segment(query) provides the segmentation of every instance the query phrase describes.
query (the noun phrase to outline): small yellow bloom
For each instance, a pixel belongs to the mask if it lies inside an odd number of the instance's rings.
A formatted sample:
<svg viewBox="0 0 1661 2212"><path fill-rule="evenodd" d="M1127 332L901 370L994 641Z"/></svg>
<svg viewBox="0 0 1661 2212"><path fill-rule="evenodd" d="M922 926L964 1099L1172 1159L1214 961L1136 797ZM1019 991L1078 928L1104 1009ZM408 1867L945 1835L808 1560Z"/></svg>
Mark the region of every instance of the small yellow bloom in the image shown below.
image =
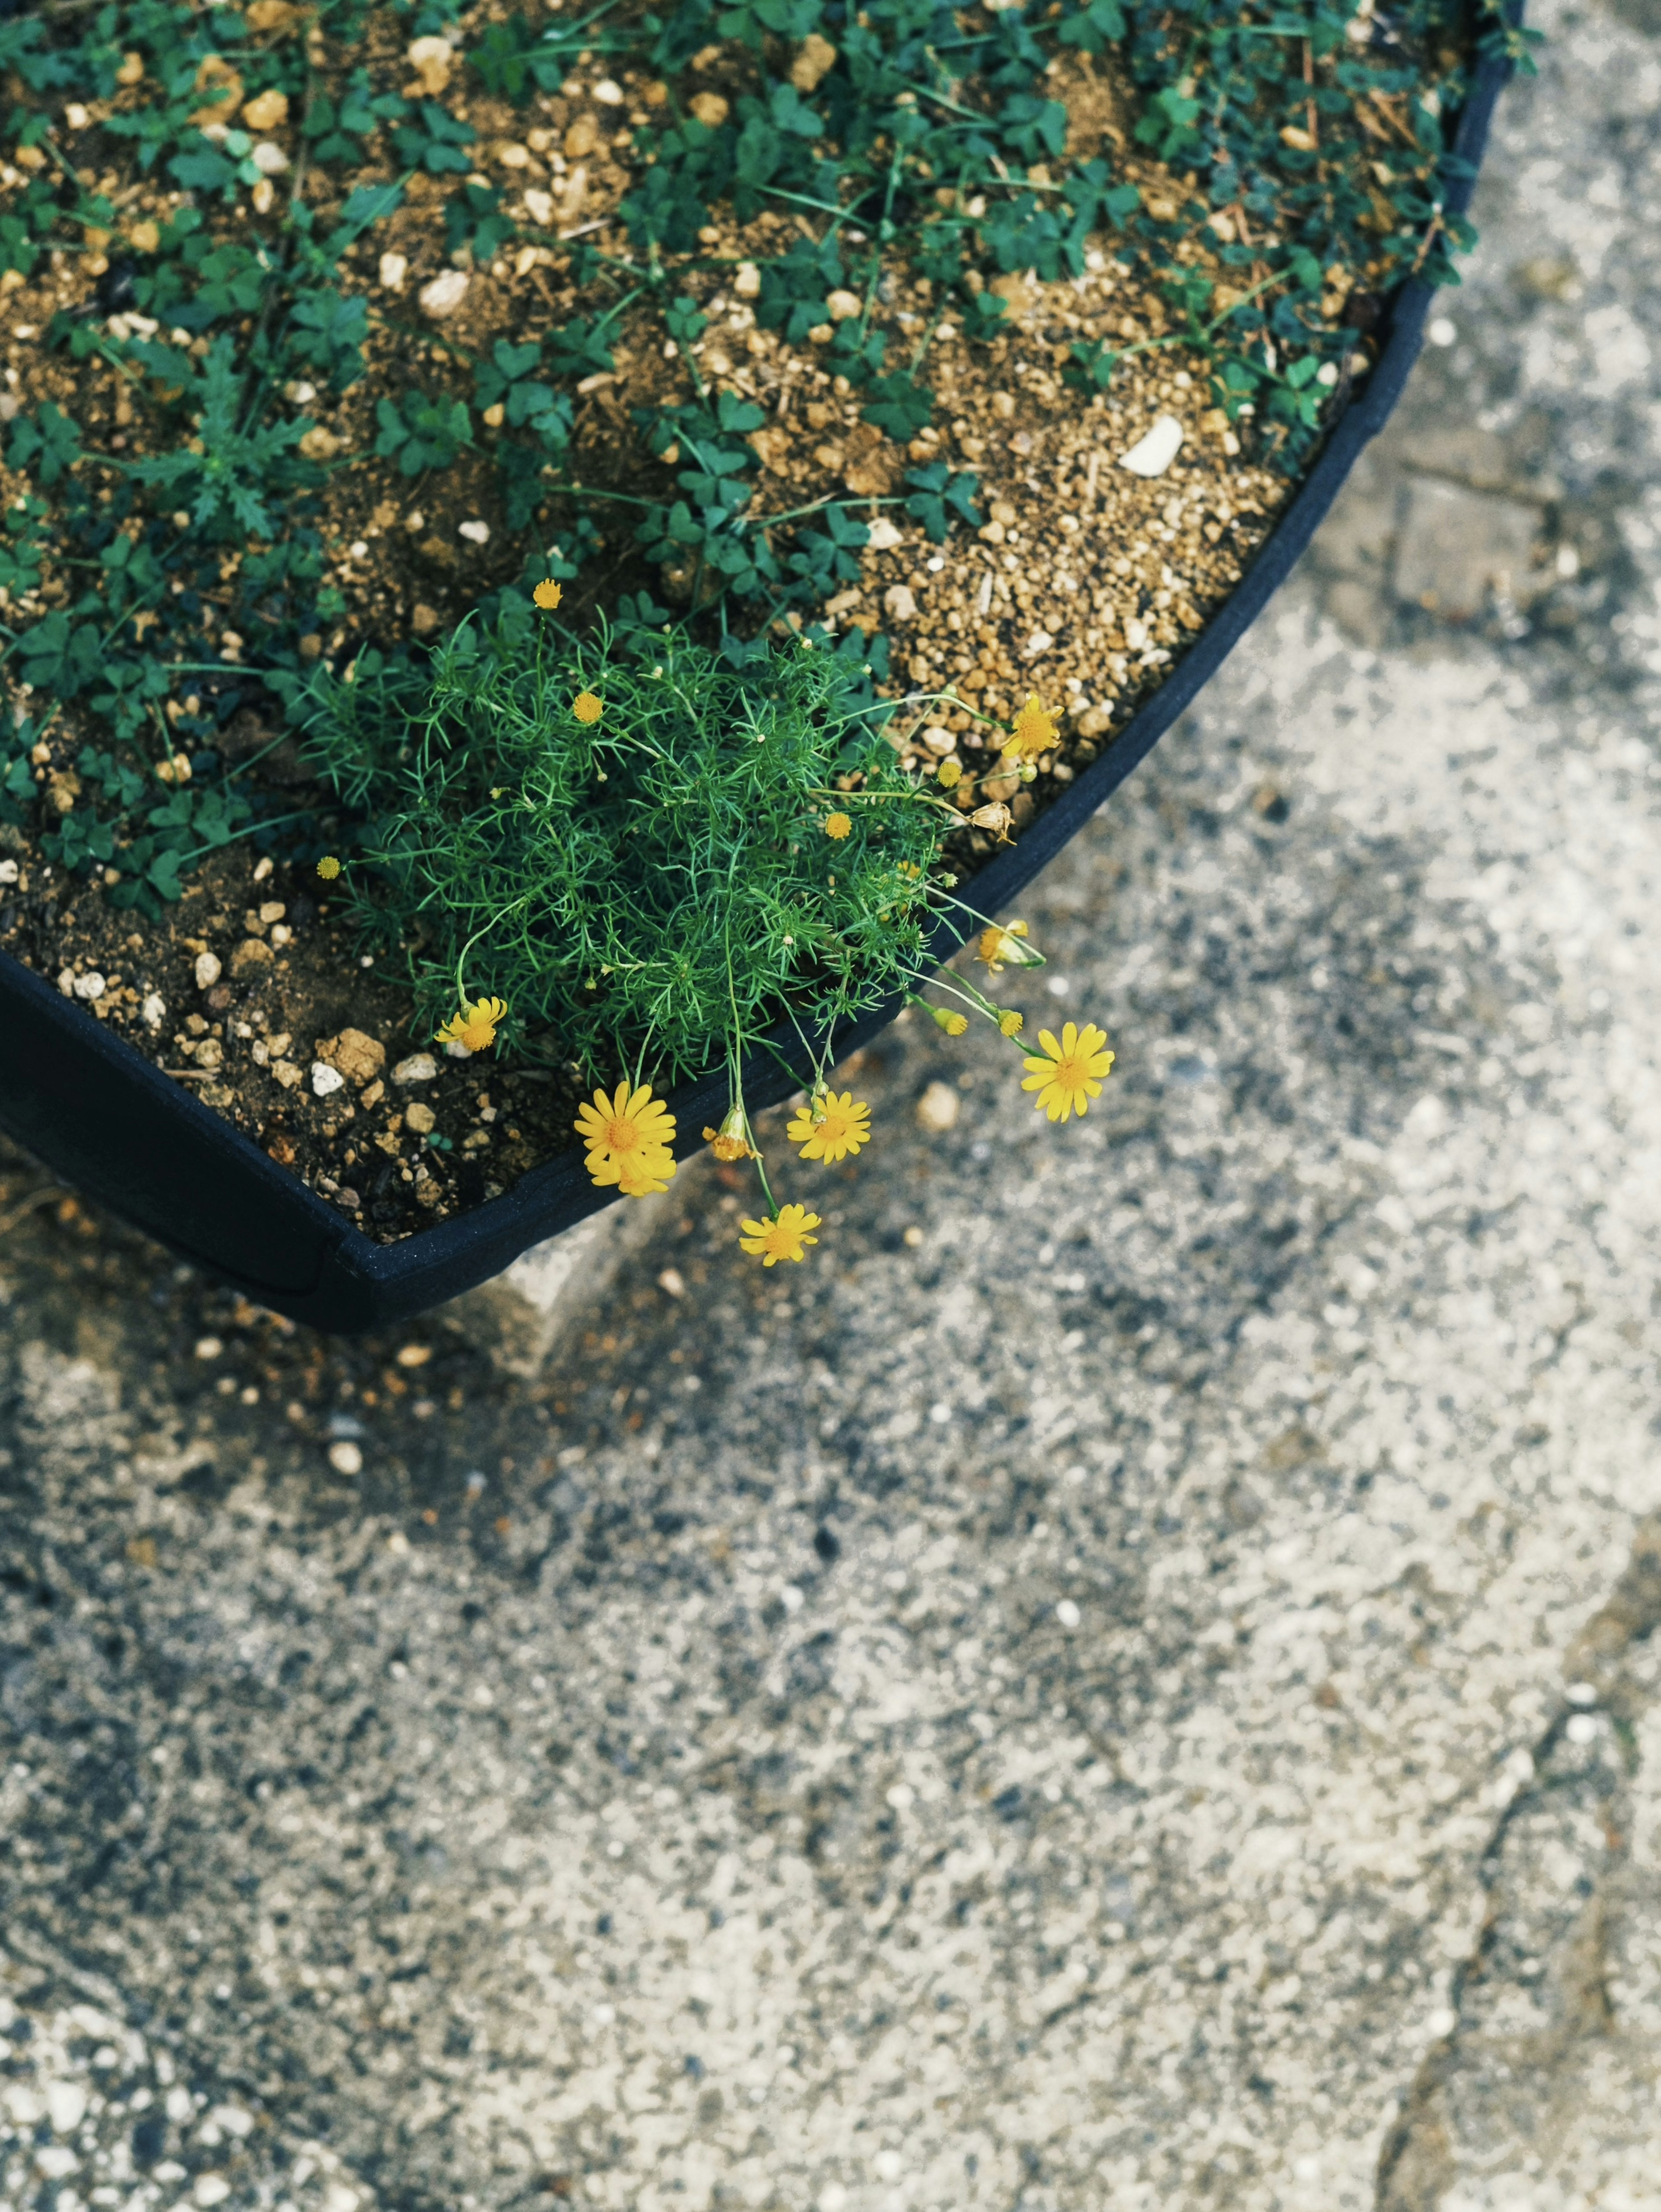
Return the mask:
<svg viewBox="0 0 1661 2212"><path fill-rule="evenodd" d="M552 580L545 580L535 586L532 595L534 603L538 608L551 611L557 609L563 600L563 589L560 583Z"/></svg>
<svg viewBox="0 0 1661 2212"><path fill-rule="evenodd" d="M597 1088L592 1103L582 1104L574 1126L587 1148L588 1170L597 1183L606 1184L620 1180L623 1163L644 1157L652 1160L652 1172L666 1176L674 1171L669 1148L677 1133L677 1124L662 1101L654 1097L649 1084L634 1089L625 1079L611 1097Z"/></svg>
<svg viewBox="0 0 1661 2212"><path fill-rule="evenodd" d="M986 964L992 974L1000 973L1004 966L1012 963L1023 966L1032 964L1026 950L1019 941L1028 935L1028 926L1022 921L1016 921L1002 927L994 926L983 932L978 939L977 957Z"/></svg>
<svg viewBox="0 0 1661 2212"><path fill-rule="evenodd" d="M464 999L459 1010L435 1034L435 1041L444 1043L460 1042L471 1052L482 1052L495 1043L496 1030L508 1011L506 1002L499 998L489 998L469 1003Z"/></svg>
<svg viewBox="0 0 1661 2212"><path fill-rule="evenodd" d="M1058 735L1057 726L1035 695L1031 695L1013 723L1011 736L1004 742L1004 757L1033 761L1056 745Z"/></svg>
<svg viewBox="0 0 1661 2212"><path fill-rule="evenodd" d="M317 862L316 872L318 876L326 881L332 880L341 874L341 864L338 859L332 855L326 855Z"/></svg>
<svg viewBox="0 0 1661 2212"><path fill-rule="evenodd" d="M668 1151L653 1147L616 1164L616 1182L621 1195L627 1197L642 1197L663 1192L676 1172L676 1163ZM610 1180L607 1175L593 1164L595 1156L589 1155L590 1172L598 1185Z"/></svg>
<svg viewBox="0 0 1661 2212"><path fill-rule="evenodd" d="M845 838L849 835L852 826L851 817L845 812L838 811L831 813L827 818L824 824L824 831L827 836L838 841Z"/></svg>
<svg viewBox="0 0 1661 2212"><path fill-rule="evenodd" d="M745 1252L761 1257L766 1267L782 1259L800 1262L805 1256L805 1248L819 1241L808 1232L820 1226L820 1218L796 1203L783 1206L775 1218L768 1220L743 1220L740 1246Z"/></svg>
<svg viewBox="0 0 1661 2212"><path fill-rule="evenodd" d="M968 1025L967 1018L958 1010L944 1007L931 1007L929 1011L937 1025L949 1036L956 1037L964 1033Z"/></svg>
<svg viewBox="0 0 1661 2212"><path fill-rule="evenodd" d="M940 762L935 772L938 782L946 789L952 789L959 783L963 774L962 763L955 757L947 757Z"/></svg>
<svg viewBox="0 0 1661 2212"><path fill-rule="evenodd" d="M706 1127L703 1131L704 1140L709 1143L717 1160L728 1163L740 1159L760 1157L749 1144L747 1122L742 1106L735 1106L729 1110L719 1130Z"/></svg>
<svg viewBox="0 0 1661 2212"><path fill-rule="evenodd" d="M1020 1012L1014 1010L1007 1010L1000 1014L998 1025L1002 1035L1009 1039L1019 1036L1024 1024L1024 1017Z"/></svg>
<svg viewBox="0 0 1661 2212"><path fill-rule="evenodd" d="M591 691L584 689L573 702L572 711L581 724L592 725L599 721L604 711L604 703L601 698Z"/></svg>
<svg viewBox="0 0 1661 2212"><path fill-rule="evenodd" d="M850 1092L838 1096L826 1091L800 1109L785 1132L789 1141L802 1147L800 1158L834 1163L847 1156L855 1156L870 1137L868 1104L855 1101Z"/></svg>
<svg viewBox="0 0 1661 2212"><path fill-rule="evenodd" d="M1053 1121L1066 1121L1074 1110L1082 1117L1091 1100L1101 1095L1102 1084L1116 1057L1106 1047L1106 1035L1092 1024L1080 1030L1070 1022L1064 1026L1060 1043L1049 1030L1040 1031L1041 1055L1026 1056L1024 1065L1031 1072L1023 1079L1022 1089L1039 1093L1034 1103Z"/></svg>

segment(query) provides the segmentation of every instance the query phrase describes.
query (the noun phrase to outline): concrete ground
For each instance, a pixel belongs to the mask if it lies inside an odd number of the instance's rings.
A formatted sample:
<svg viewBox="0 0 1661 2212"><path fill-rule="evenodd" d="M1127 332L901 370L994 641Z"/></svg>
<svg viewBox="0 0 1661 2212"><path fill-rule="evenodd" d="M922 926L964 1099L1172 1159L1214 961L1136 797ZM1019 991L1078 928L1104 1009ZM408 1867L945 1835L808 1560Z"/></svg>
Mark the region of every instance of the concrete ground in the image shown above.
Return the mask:
<svg viewBox="0 0 1661 2212"><path fill-rule="evenodd" d="M808 1266L762 1273L733 1249L738 1194L707 1161L543 1305L491 1291L381 1344L337 1346L270 1321L0 1162L0 2206L55 2207L806 2209L826 2212L1656 2212L1661 2205L1660 1116L1653 981L1660 961L1661 11L1545 2L1541 77L1509 97L1479 206L1484 242L1401 415L1298 580L1218 683L1031 899L1063 1010L1103 1020L1121 1057L1101 1109L1068 1130L1037 1119L992 1042L903 1026L861 1068L879 1136L856 1168L817 1172L828 1230ZM930 1084L960 1102L949 1133L914 1115Z"/></svg>

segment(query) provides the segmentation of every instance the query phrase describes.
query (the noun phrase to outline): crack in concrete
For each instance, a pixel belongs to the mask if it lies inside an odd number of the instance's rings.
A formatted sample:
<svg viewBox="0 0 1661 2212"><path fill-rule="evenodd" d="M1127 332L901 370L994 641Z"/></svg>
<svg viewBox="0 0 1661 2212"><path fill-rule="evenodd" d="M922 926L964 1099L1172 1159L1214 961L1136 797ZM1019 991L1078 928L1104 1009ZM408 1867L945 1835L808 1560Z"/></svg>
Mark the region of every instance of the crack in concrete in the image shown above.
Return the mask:
<svg viewBox="0 0 1661 2212"><path fill-rule="evenodd" d="M1561 1785L1548 1771L1569 1723L1585 1705L1565 1696L1536 1739L1531 1755L1535 1779L1520 1786L1500 1811L1478 1863L1477 1879L1486 1900L1482 1925L1472 1949L1455 1967L1448 1996L1456 2025L1426 2053L1380 2148L1375 2179L1374 2212L1434 2212L1459 2177L1446 2108L1447 2092L1459 2063L1467 1992L1486 1976L1506 1917L1499 1893L1506 1844L1519 1818ZM1566 1653L1564 1673L1569 1685L1591 1684L1617 1729L1629 1777L1633 1770L1632 1724L1635 1701L1621 1678L1622 1662L1661 1626L1661 1513L1647 1517L1636 1530L1628 1562L1609 1598L1585 1625ZM1608 1985L1609 1916L1608 1875L1628 1856L1628 1834L1606 1814L1602 1826L1608 1854L1605 1871L1560 1956L1565 2004L1548 2057L1556 2057L1582 2037L1610 2033L1615 2015Z"/></svg>

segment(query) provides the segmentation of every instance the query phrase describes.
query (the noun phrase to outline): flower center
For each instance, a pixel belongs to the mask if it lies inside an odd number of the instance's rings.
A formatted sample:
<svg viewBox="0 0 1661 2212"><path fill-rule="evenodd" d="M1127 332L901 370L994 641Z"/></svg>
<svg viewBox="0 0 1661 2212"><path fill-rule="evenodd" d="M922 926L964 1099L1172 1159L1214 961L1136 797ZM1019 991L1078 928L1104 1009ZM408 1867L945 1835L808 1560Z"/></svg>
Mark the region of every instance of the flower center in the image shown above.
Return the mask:
<svg viewBox="0 0 1661 2212"><path fill-rule="evenodd" d="M1077 1058L1065 1058L1057 1062L1052 1081L1063 1089L1076 1089L1081 1087L1086 1079L1087 1070L1084 1061Z"/></svg>
<svg viewBox="0 0 1661 2212"><path fill-rule="evenodd" d="M640 1132L636 1123L624 1117L613 1118L606 1126L605 1140L610 1150L615 1154L627 1153L636 1148L640 1142Z"/></svg>

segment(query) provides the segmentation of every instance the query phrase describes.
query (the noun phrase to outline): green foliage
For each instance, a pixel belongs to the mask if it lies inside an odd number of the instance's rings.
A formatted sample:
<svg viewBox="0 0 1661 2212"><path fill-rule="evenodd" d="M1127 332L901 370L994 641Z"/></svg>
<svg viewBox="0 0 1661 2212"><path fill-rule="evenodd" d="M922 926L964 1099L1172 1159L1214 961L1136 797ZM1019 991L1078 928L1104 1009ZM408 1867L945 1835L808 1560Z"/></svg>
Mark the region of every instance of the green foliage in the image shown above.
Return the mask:
<svg viewBox="0 0 1661 2212"><path fill-rule="evenodd" d="M433 397L411 388L397 401L383 397L377 404L377 419L381 428L374 451L382 458L395 459L402 475L414 477L430 468L447 468L455 461L463 449L472 445L470 412L464 402Z"/></svg>
<svg viewBox="0 0 1661 2212"><path fill-rule="evenodd" d="M188 392L196 414L196 436L173 451L125 463L125 468L136 482L157 488L190 510L194 525L264 536L272 531L271 497L305 477L306 468L288 459L309 425L305 422L268 422L249 431L241 426L242 383L235 370L234 341L224 336L215 341Z"/></svg>
<svg viewBox="0 0 1661 2212"><path fill-rule="evenodd" d="M435 656L429 672L361 661L351 683L320 678L307 726L308 754L340 798L368 817L352 887L368 942L406 960L422 1012L436 1026L465 993L507 1000L514 1037L577 1060L590 1078L643 1066L658 1082L701 1073L770 1029L783 1003L810 1036L910 981L921 963L934 897L928 878L953 814L910 780L861 713L855 665L800 642L765 649L740 669L676 629L605 629L580 642L520 603L490 630L465 624ZM585 726L572 709L584 690L605 702L601 718ZM831 841L824 824L833 810L851 817L851 834Z"/></svg>

